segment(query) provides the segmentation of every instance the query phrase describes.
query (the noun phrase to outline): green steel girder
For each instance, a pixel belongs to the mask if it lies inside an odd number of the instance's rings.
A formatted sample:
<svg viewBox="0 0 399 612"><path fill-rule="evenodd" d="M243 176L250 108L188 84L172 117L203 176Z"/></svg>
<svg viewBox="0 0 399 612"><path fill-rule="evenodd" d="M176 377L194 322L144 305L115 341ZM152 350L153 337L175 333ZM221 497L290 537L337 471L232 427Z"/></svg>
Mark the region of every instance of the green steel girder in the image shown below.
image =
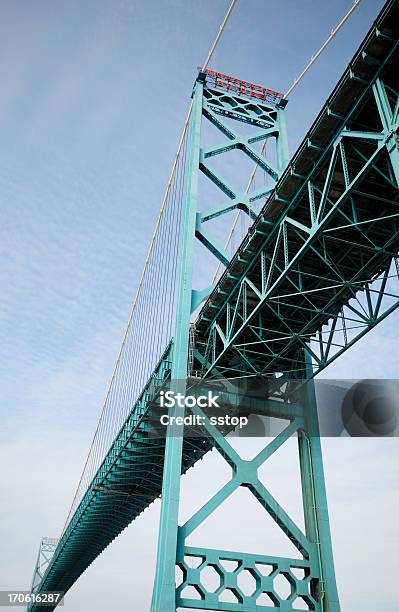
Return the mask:
<svg viewBox="0 0 399 612"><path fill-rule="evenodd" d="M287 149L282 110L267 103L249 100L237 95L223 93L209 86L206 75L201 72L194 87L191 123L188 186L183 224L184 229L181 248L180 273L174 344L174 357L171 373L172 384L181 392L185 392L185 380L188 370L188 348L190 316L193 305L198 303L199 292L192 289L193 277L194 237L198 239L225 265L229 263L228 256L203 227L204 223L239 206L251 216L250 203L260 198L267 190L240 194L208 163L210 158L224 154L233 149L239 149L257 163L276 182L280 173L267 162L264 154L258 154L251 143L274 136L278 144L276 154L280 171L288 161L286 154ZM176 610L175 568L178 543L178 527L180 483L182 461L184 426L168 426L166 439L157 563L151 608L153 612L171 612ZM202 214L198 212L198 183L200 171L231 201L207 210ZM205 150L201 149L201 117L206 118L228 138L228 144ZM252 141L250 136L241 137L220 119L218 114L264 128ZM170 411L172 417L183 417L185 412L183 407L173 406ZM279 507L282 523L287 524L289 520Z"/></svg>
<svg viewBox="0 0 399 612"><path fill-rule="evenodd" d="M339 610L333 572L327 558L331 555L324 489L317 434L317 418L313 396L310 402L305 401L296 416L286 417L284 403L280 403L281 412L275 411L273 416L289 420L284 429L250 461L242 459L216 427L212 425L200 409L193 407L192 412L205 418L207 431L213 440L213 444L232 469L232 478L207 501L179 530L176 562L181 571L181 579L177 582L176 607L237 612L258 612L276 609L291 611L298 610L297 605L307 604L310 611ZM229 497L241 486L248 489L295 546L303 558L294 560L284 557L267 557L240 552L230 552L187 546L186 539ZM298 435L302 483L303 488L306 534L302 532L273 497L258 477L258 469L295 434ZM279 592L276 583L282 576L286 577L290 585L289 595ZM203 574L211 569L216 573L217 585L211 586ZM240 580L248 573L253 577L254 588L248 590L248 584L240 584ZM222 563L227 560L236 562L235 569L227 568ZM192 567L187 559L198 558L199 563ZM295 575L291 567L303 570L302 576ZM268 565L268 571L262 571L263 565ZM312 469L308 461L314 461ZM268 602L263 601L267 594Z"/></svg>
<svg viewBox="0 0 399 612"><path fill-rule="evenodd" d="M259 189L252 188L248 193L241 192L237 193L236 189L213 168L209 164L208 160L226 153L235 149L241 151L252 160L266 173L275 184L288 161L287 145L283 110L267 102L250 100L240 96L222 92L208 85L205 78L202 99L202 116L215 126L226 138L226 143L199 150L199 164L193 171L199 170L229 199L216 206L208 207L202 212L196 212L196 229L195 234L199 241L226 267L229 262L229 256L220 245L219 246L202 225L235 209L239 209L246 213L254 221L257 215L253 208L255 202L267 196L273 190L272 186ZM274 168L265 155L259 153L253 148L252 144L272 138L276 141L276 155L278 162L278 169ZM254 134L243 135L236 132L221 119L219 115L263 128ZM201 295L203 299L209 295L211 288L207 292L202 291ZM197 308L198 300L192 302Z"/></svg>
<svg viewBox="0 0 399 612"><path fill-rule="evenodd" d="M252 239L257 238L256 254L246 260L245 251L250 239L242 246L240 262L249 261L225 294L223 303L209 316L205 306L198 318L196 333L203 345L202 371L205 376L212 376L212 370L217 366L217 376L263 374L290 370L289 362L295 360L297 350L312 339L322 328L342 314L342 309L354 310L350 300L359 301L358 292L365 292L370 283L389 267L398 250L397 224L399 214L398 94L379 77L387 62L397 50L397 42L363 93L363 106L359 108L360 100L349 111L322 158L323 163L315 164L299 186L275 225L258 237L257 227L272 210L273 196L267 202L252 233ZM255 334L253 324L258 316L263 316L262 338ZM358 129L367 114L375 127L374 131ZM315 373L330 362L323 354L315 369ZM364 324L374 328L376 323L373 317L364 317ZM231 368L232 356L238 353L241 357ZM258 349L256 355L247 347L255 345ZM278 334L289 338L282 341Z"/></svg>
<svg viewBox="0 0 399 612"><path fill-rule="evenodd" d="M195 589L199 596L195 599L179 596L179 603L183 608L210 609L217 609L222 611L251 610L258 612L278 609L283 610L295 610L295 607L283 607L289 605L295 605L295 600L304 602L308 605L310 610L315 609L314 599L309 595L311 576L310 561L269 556L236 553L231 551L217 551L209 549L193 547L186 547L183 553L179 553L179 567L182 572L183 581L179 587L180 594L187 586ZM201 575L210 570L213 571L219 585L211 592L201 584ZM277 579L282 576L287 579L291 593L289 602L285 601L277 591L276 586ZM240 579L246 574L252 577L254 585L253 593L248 594L248 590L240 585ZM219 601L226 590L233 594L238 603ZM187 558L198 559L198 566L194 568L189 565ZM227 571L225 567L226 562L237 565L234 570ZM262 603L255 608L252 603L258 598Z"/></svg>

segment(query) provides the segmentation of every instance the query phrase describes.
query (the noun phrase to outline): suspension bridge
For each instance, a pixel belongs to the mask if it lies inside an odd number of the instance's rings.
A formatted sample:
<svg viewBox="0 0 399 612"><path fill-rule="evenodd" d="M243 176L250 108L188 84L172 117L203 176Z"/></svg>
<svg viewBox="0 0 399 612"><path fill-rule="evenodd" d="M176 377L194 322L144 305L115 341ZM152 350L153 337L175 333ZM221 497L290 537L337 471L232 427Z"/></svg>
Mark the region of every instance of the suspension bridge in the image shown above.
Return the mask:
<svg viewBox="0 0 399 612"><path fill-rule="evenodd" d="M319 612L340 612L336 582L313 385L304 385L294 399L287 391L290 381L310 381L399 306L399 81L399 0L388 0L293 157L289 159L285 119L287 97L278 92L208 69L210 55L196 77L189 111L124 338L86 464L60 539L43 538L34 573L32 592L68 591L99 554L157 498L162 497L156 573L151 608L152 612L174 612L178 609L258 612L308 610ZM189 436L183 424L160 428L158 420L159 390L167 385L184 391L193 381L214 382L253 379L264 384L263 414L285 421L285 427L252 461L243 461L225 436L207 417L199 435ZM246 486L299 552L294 558L278 556L188 546L186 540L237 488ZM258 477L258 470L291 436L297 436L305 529L299 528ZM232 478L184 524L178 525L181 476L214 447L231 466ZM261 188L252 179L242 192L224 178L214 161L226 158L232 150L252 160L264 178ZM243 237L234 254L216 241L209 228L234 210L247 220ZM207 287L196 287L195 244L200 243L219 263L213 282ZM208 127L219 134L219 141L210 146L203 141ZM202 577L211 570L217 579L215 589L208 589ZM275 585L278 577L284 577L290 589L283 597ZM251 593L240 586L244 573L255 583ZM184 406L171 408L172 416L184 416ZM37 612L47 609L36 602L27 609ZM207 196L206 183L213 186L212 198ZM235 570L227 569L226 562L235 562Z"/></svg>

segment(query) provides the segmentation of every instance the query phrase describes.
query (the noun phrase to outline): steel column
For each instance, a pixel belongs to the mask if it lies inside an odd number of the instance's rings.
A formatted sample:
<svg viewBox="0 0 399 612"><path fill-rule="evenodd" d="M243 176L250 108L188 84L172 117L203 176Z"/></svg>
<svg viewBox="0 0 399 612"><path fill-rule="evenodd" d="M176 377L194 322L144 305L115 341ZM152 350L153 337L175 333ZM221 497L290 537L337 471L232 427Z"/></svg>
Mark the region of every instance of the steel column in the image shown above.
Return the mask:
<svg viewBox="0 0 399 612"><path fill-rule="evenodd" d="M202 111L202 100L203 84L199 78L194 85L190 140L189 178L184 216L178 296L173 351L173 360L171 373L172 383L176 385L179 392L184 392L187 373L190 317L191 311L193 256L197 204L198 182L198 171L200 148L200 131ZM183 426L169 425L167 431L163 476L162 497L157 560L156 573L151 608L152 612L176 612L175 593L175 570L180 488L183 436ZM171 416L184 416L184 408L176 405L171 410Z"/></svg>
<svg viewBox="0 0 399 612"><path fill-rule="evenodd" d="M340 612L340 607L336 582L326 493L316 399L314 385L312 363L310 353L304 348L307 378L304 390L305 395L304 408L305 429L298 435L298 443L300 463L304 514L306 533L309 540L315 543L318 551L320 570L320 581L317 587L317 594L323 612Z"/></svg>

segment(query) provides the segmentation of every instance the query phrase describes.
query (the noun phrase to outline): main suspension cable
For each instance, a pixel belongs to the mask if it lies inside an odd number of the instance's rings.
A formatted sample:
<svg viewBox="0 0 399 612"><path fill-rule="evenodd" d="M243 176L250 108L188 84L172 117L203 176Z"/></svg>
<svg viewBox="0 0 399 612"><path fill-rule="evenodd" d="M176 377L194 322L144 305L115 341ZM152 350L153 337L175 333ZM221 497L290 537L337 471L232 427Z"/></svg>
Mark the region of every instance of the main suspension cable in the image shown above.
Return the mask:
<svg viewBox="0 0 399 612"><path fill-rule="evenodd" d="M341 20L336 27L332 29L330 34L323 44L320 48L315 55L313 55L307 64L298 77L294 79L292 83L283 97L284 99L288 98L288 97L301 81L311 67L317 60L345 23L360 4L361 0L354 0L353 4L349 10Z"/></svg>
<svg viewBox="0 0 399 612"><path fill-rule="evenodd" d="M295 78L285 94L283 95L283 99L287 99L288 97L302 80L311 67L317 60L352 14L360 4L361 0L354 0L353 4L349 10L337 25L336 27L331 30L330 34L314 56L313 55L301 73ZM233 221L233 223L228 235L223 249L226 251L228 248L235 232L239 220L242 213L242 211L238 210ZM245 192L247 194L251 187L255 177L256 172L259 166L259 162L256 162L255 164ZM212 285L216 280L219 272L222 265L219 261L212 278ZM267 140L266 138L261 149L260 155L263 155L266 147Z"/></svg>

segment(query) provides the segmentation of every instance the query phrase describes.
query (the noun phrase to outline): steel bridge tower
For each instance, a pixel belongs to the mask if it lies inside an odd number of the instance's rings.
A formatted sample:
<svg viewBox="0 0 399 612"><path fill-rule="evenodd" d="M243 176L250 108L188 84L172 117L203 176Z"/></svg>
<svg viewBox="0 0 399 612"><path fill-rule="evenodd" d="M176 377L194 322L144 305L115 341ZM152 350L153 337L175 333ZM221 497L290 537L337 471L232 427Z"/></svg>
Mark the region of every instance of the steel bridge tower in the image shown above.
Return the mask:
<svg viewBox="0 0 399 612"><path fill-rule="evenodd" d="M231 467L232 479L183 525L178 525L184 426L169 425L165 450L160 523L156 574L151 607L151 612L174 612L179 608L240 611L279 610L290 611L305 607L316 612L340 612L336 585L320 441L318 435L317 412L313 387L307 385L305 401L295 407L285 404L271 403L267 416L288 420L288 426L251 461L244 461L214 426L207 421L207 432L216 448ZM194 86L190 131L188 180L181 249L181 260L171 377L172 385L184 392L188 370L190 319L193 311L211 290L194 290L194 270L193 259L195 240L201 241L223 265L228 266L229 256L209 236L205 224L235 208L240 209L253 219L257 216L254 210L257 201L270 194L289 162L285 117L286 100L279 93L208 70L199 73ZM237 487L247 487L298 550L300 559L270 556L263 550L260 555L187 547L186 539ZM298 436L298 446L305 525L305 533L298 527L258 478L258 468L294 434ZM211 157L224 154L236 148L254 161L269 176L271 187L240 194L221 176L211 168L208 161ZM201 172L228 198L223 205L206 208L199 202L198 185ZM224 140L218 147L202 148L202 123L209 122L219 130ZM221 581L215 592L209 593L201 582L201 573L212 567ZM241 590L239 585L241 572L249 572L256 584L254 592L248 595ZM286 599L281 599L274 582L281 574L288 581L292 594ZM257 131L243 136L226 122L225 117L239 124L259 127ZM253 145L268 140L267 156ZM224 560L236 562L236 570L228 572L223 565ZM198 558L197 568L189 567L185 560L187 556ZM185 408L171 408L171 416L184 416ZM180 568L183 578L180 585L176 585L176 567ZM269 158L272 145L277 163L275 168ZM188 587L196 592L196 597L185 596ZM222 597L227 591L232 597L227 603ZM304 347L304 355L310 369L310 358ZM271 569L264 574L259 568L267 566Z"/></svg>

